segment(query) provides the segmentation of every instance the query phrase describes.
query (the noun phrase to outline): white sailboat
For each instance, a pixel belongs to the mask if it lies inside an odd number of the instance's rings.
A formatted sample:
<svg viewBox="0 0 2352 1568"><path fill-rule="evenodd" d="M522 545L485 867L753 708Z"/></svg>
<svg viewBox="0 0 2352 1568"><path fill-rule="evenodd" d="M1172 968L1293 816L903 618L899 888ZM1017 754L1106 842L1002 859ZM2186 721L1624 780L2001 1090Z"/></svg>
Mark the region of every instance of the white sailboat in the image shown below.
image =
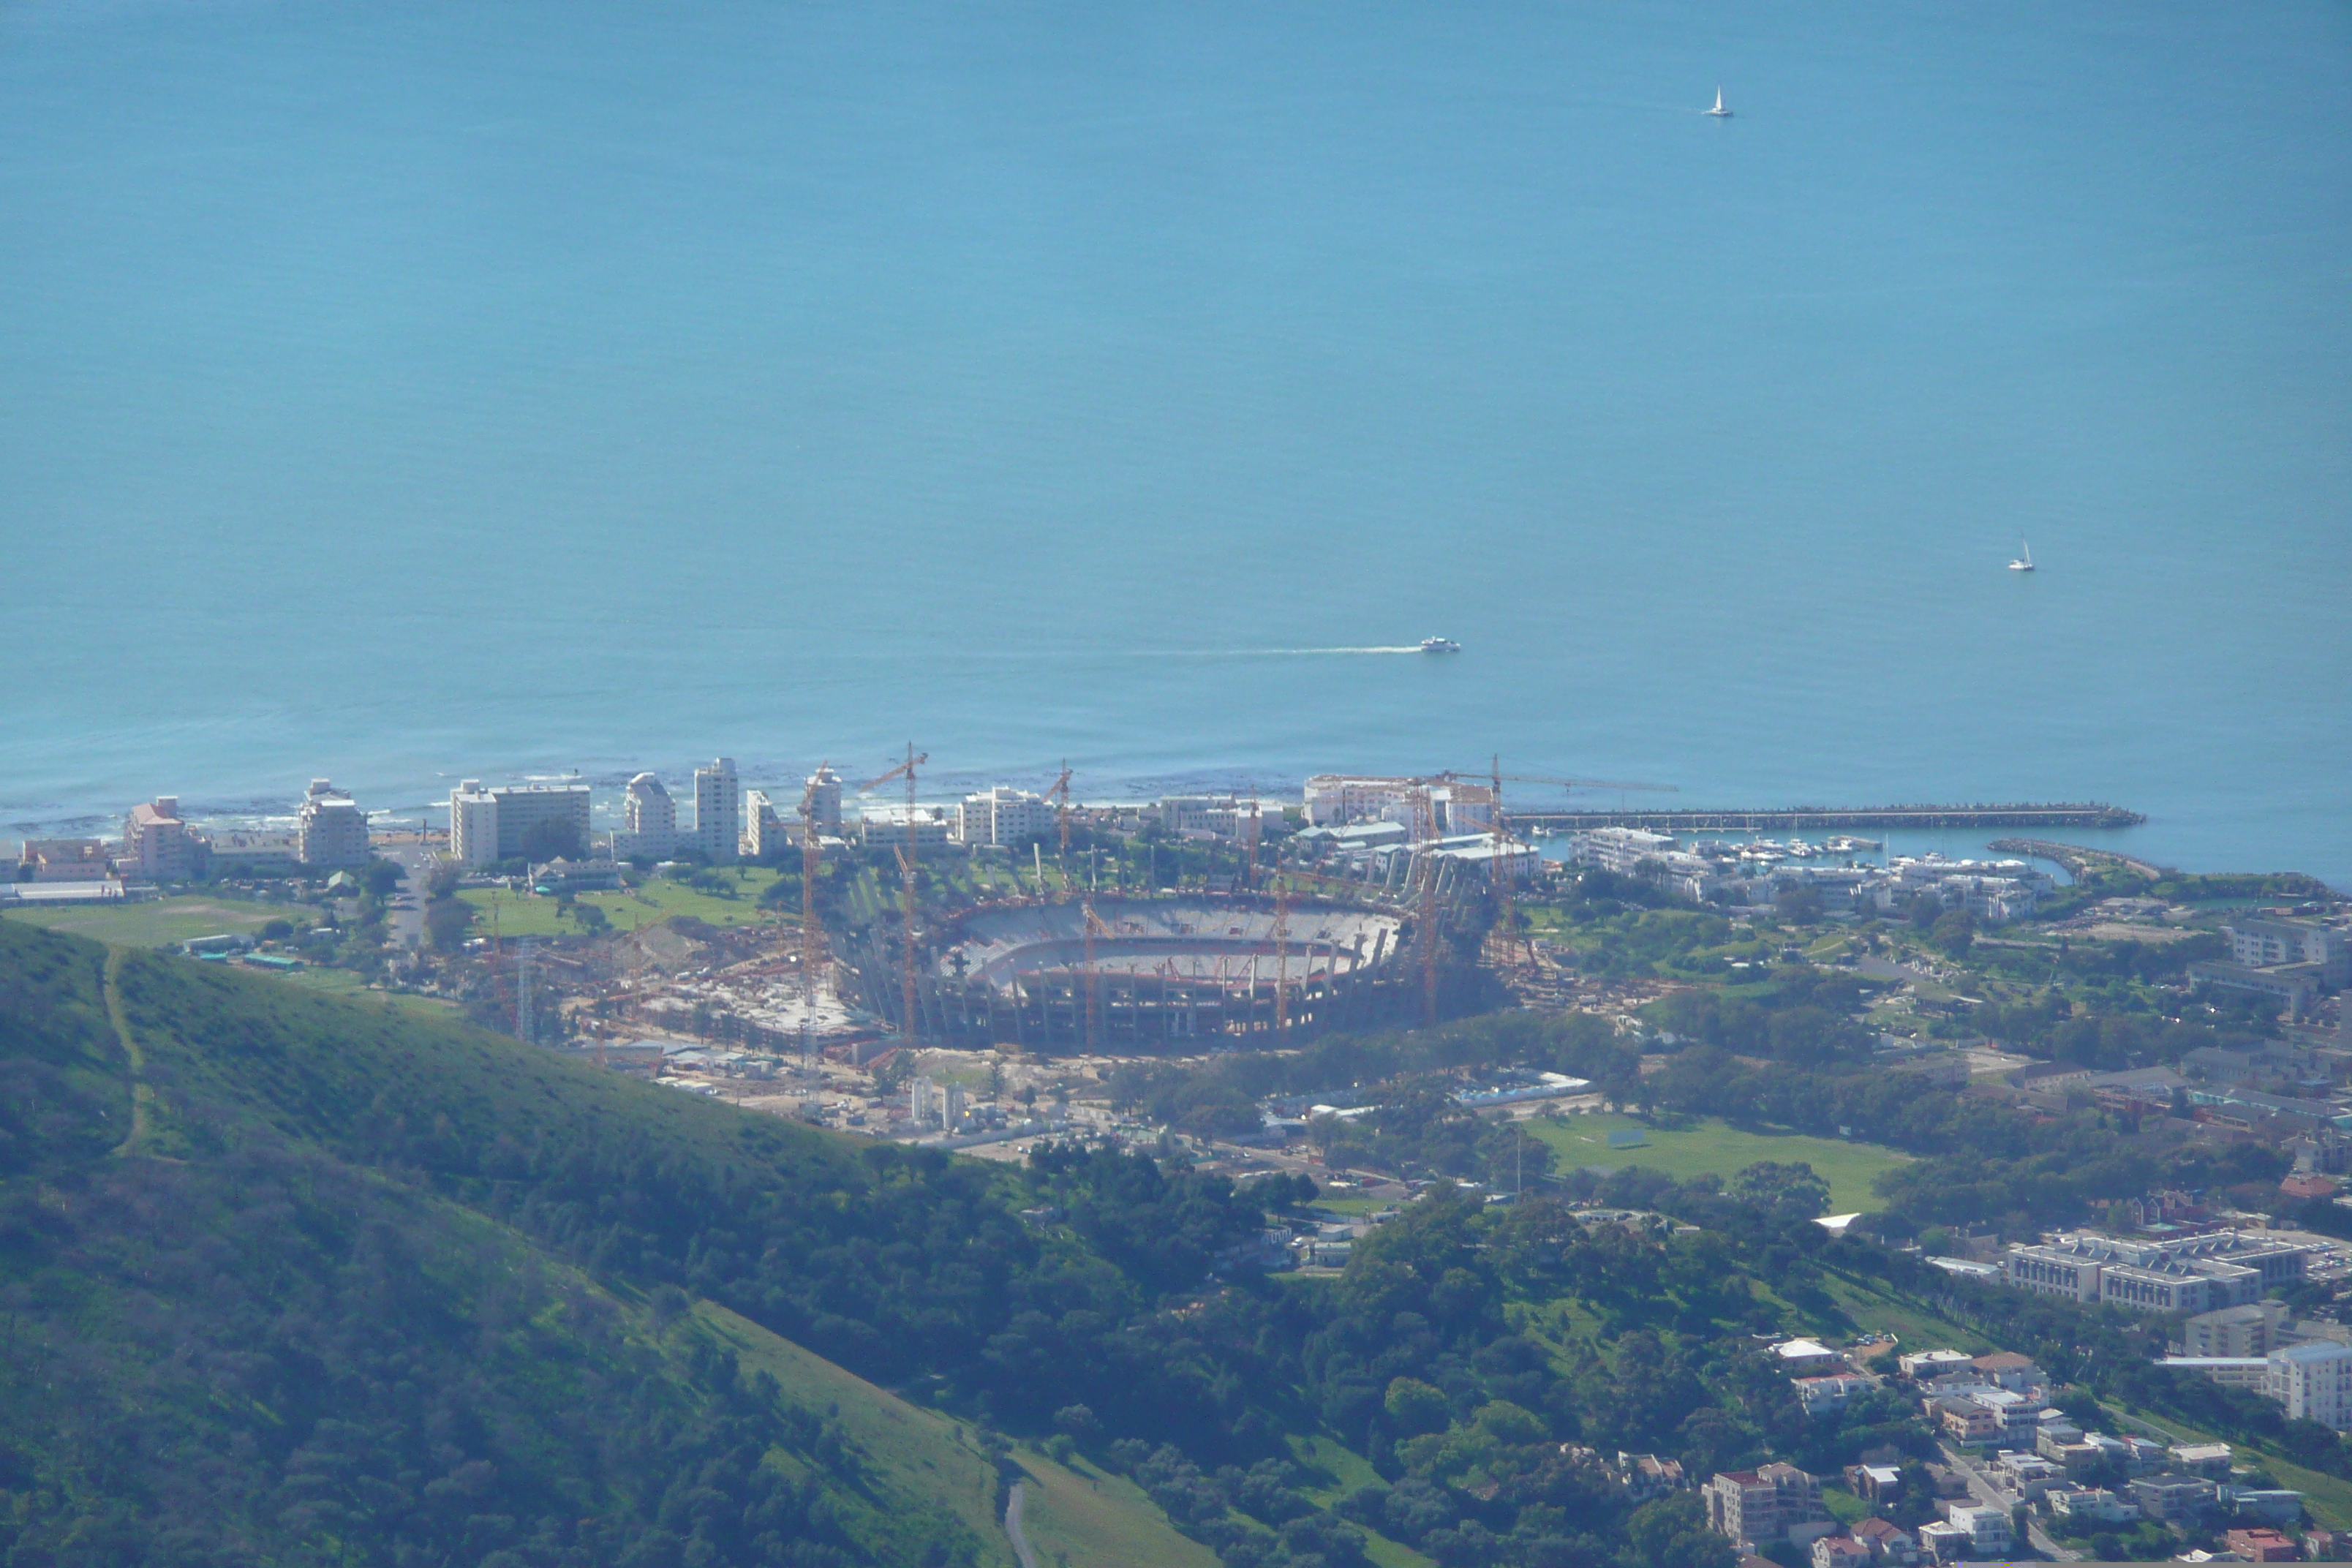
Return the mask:
<svg viewBox="0 0 2352 1568"><path fill-rule="evenodd" d="M2013 559L2009 564L2009 569L2015 572L2032 573L2036 569L2031 556L2029 544L2021 539L2021 558Z"/></svg>
<svg viewBox="0 0 2352 1568"><path fill-rule="evenodd" d="M1710 117L1722 118L1731 118L1733 112L1725 104L1722 89L1718 86L1717 97L1713 107L1705 112Z"/></svg>

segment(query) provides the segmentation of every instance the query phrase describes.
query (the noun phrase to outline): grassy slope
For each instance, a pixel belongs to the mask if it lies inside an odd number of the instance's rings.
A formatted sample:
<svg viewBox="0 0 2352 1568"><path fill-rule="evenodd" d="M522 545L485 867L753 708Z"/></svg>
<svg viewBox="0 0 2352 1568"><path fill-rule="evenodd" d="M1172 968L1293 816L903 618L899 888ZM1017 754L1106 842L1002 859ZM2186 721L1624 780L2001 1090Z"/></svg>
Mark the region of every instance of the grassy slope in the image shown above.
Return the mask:
<svg viewBox="0 0 2352 1568"><path fill-rule="evenodd" d="M1124 1568L1217 1568L1218 1559L1208 1548L1180 1534L1132 1482L1080 1460L1067 1468L1035 1451L1023 1450L1016 1458L1029 1479L1024 1501L1024 1531L1042 1568L1090 1568L1094 1564L1118 1564Z"/></svg>
<svg viewBox="0 0 2352 1568"><path fill-rule="evenodd" d="M271 919L286 919L299 928L312 923L315 911L297 906L268 904L207 895L184 895L147 901L96 907L85 906L12 910L0 918L118 945L161 947L211 934L256 932Z"/></svg>
<svg viewBox="0 0 2352 1568"><path fill-rule="evenodd" d="M1592 1113L1522 1123L1556 1151L1560 1167L1601 1166L1619 1169L1638 1164L1679 1179L1708 1173L1728 1178L1750 1163L1804 1162L1829 1183L1831 1213L1866 1211L1875 1205L1871 1181L1880 1173L1906 1163L1906 1156L1880 1146L1793 1133L1756 1132L1734 1129L1712 1118L1685 1130L1660 1130L1626 1116ZM1637 1149L1611 1149L1606 1141L1610 1131L1642 1131L1647 1145Z"/></svg>
<svg viewBox="0 0 2352 1568"><path fill-rule="evenodd" d="M834 1411L864 1452L868 1472L886 1494L922 1499L958 1516L982 1543L982 1568L1012 1568L1015 1558L994 1517L995 1472L988 1459L963 1439L961 1426L947 1417L915 1405L721 1307L705 1301L697 1307L698 1319L737 1352L747 1370L769 1372L790 1397L814 1408Z"/></svg>
<svg viewBox="0 0 2352 1568"><path fill-rule="evenodd" d="M847 1140L661 1091L372 998L343 1001L305 993L275 978L125 951L117 958L121 1017L168 1100L129 1160L108 1157L129 1126L133 1076L106 1008L104 949L0 921L0 1064L15 1084L41 1072L50 1115L0 1126L0 1217L34 1213L33 1194L59 1180L112 1183L71 1257L0 1224L0 1280L33 1309L19 1329L83 1351L82 1363L112 1370L69 1384L0 1364L0 1433L63 1431L63 1399L90 1433L137 1427L144 1453L198 1472L202 1455L228 1452L253 1421L279 1422L287 1405L220 1398L163 1353L179 1343L236 1337L207 1317L224 1303L248 1314L289 1287L318 1303L341 1300L362 1343L401 1330L449 1354L508 1406L500 1430L514 1454L557 1471L580 1453L578 1377L615 1380L684 1411L704 1401L686 1366L693 1342L708 1335L733 1348L747 1374L768 1371L792 1403L838 1417L863 1478L846 1489L806 1454L771 1460L834 1498L834 1517L877 1563L914 1562L929 1538L959 1537L984 1568L1010 1568L988 1463L949 1419L909 1405L807 1351L707 1302L688 1328L660 1329L646 1300L610 1289L503 1225L326 1152L364 1153L371 1126L396 1110L467 1143L528 1121L646 1139L785 1179L830 1180L859 1165ZM1206 1568L1211 1560L1124 1481L1095 1489L1043 1460L1031 1518L1076 1563L1129 1561ZM491 1340L415 1331L436 1312L452 1326L517 1310L499 1301L519 1288L526 1321ZM420 1265L358 1276L352 1237L393 1233ZM269 1220L249 1251L212 1250L256 1204L290 1205L293 1225ZM235 1523L250 1561L268 1561L268 1499L257 1497ZM363 1327L351 1303L405 1294L401 1321ZM174 1506L201 1512L205 1488L187 1481ZM313 1385L310 1402L331 1415L338 1391ZM0 1490L24 1454L0 1451ZM266 1149L280 1169L252 1166Z"/></svg>
<svg viewBox="0 0 2352 1568"><path fill-rule="evenodd" d="M1365 1486L1385 1483L1368 1459L1328 1436L1311 1439L1292 1436L1289 1443L1295 1458L1311 1478L1318 1479L1322 1484L1308 1484L1304 1489L1315 1501L1326 1507ZM1355 1526L1366 1536L1366 1557L1379 1568L1433 1568L1430 1558L1358 1522Z"/></svg>

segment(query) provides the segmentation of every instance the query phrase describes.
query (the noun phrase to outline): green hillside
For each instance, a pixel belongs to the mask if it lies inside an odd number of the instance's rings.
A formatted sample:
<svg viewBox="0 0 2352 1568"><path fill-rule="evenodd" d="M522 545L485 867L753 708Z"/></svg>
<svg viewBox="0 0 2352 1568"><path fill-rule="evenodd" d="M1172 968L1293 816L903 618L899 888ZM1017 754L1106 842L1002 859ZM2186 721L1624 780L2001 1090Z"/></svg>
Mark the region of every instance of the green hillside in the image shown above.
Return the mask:
<svg viewBox="0 0 2352 1568"><path fill-rule="evenodd" d="M351 1109L349 1074L388 1067L365 1047L306 1057L271 1029L267 985L39 933L0 930L0 1269L10 1329L0 1391L0 1556L10 1562L676 1562L698 1542L731 1563L1006 1563L988 1509L914 1474L839 1390L778 1377L676 1292L614 1288L407 1173L337 1157L331 1136ZM447 1058L416 1063L464 1093L467 1068L500 1065L450 1037ZM228 1060L190 1044L234 1020L239 1048ZM345 1010L359 1037L396 1021ZM289 1115L289 1104L315 1092L316 1115ZM357 1109L384 1108L397 1078Z"/></svg>
<svg viewBox="0 0 2352 1568"><path fill-rule="evenodd" d="M1043 1434L1059 1411L1090 1400L1110 1432L1212 1445L1237 1408L1216 1357L1169 1340L1160 1294L1201 1284L1212 1255L1265 1224L1224 1181L1162 1174L1150 1161L1074 1152L1030 1172L883 1147L662 1091L381 999L332 997L180 959L0 922L0 1299L11 1316L0 1385L0 1563L570 1563L1011 1564L998 1511L1017 1465L999 1426ZM1034 1486L1038 1532L1076 1561L1213 1562L1129 1481L1057 1499L1054 1468ZM1041 1231L1017 1214L1045 1197L1068 1218Z"/></svg>
<svg viewBox="0 0 2352 1568"><path fill-rule="evenodd" d="M1845 1331L1874 1313L1916 1312L1921 1265L1816 1226L1824 1184L1782 1162L1685 1186L1660 1171L1619 1171L1602 1195L1688 1222L1680 1228L1591 1225L1549 1198L1501 1205L1441 1183L1362 1239L1336 1276L1219 1274L1314 1189L1286 1175L1248 1184L1116 1146L1041 1145L1019 1167L856 1140L635 1082L449 1019L0 921L0 1563L618 1568L1011 1568L1001 1510L1016 1479L1038 1568L1107 1563L1201 1568L1731 1568L1686 1493L1635 1506L1590 1456L1666 1452L1699 1473L1783 1457L1822 1472L1884 1445L1930 1452L1916 1406L1890 1395L1809 1418L1756 1337L1774 1329ZM1542 1019L1456 1026L1433 1050L1561 1048ZM1414 1091L1433 1149L1472 1119L1446 1095Z"/></svg>

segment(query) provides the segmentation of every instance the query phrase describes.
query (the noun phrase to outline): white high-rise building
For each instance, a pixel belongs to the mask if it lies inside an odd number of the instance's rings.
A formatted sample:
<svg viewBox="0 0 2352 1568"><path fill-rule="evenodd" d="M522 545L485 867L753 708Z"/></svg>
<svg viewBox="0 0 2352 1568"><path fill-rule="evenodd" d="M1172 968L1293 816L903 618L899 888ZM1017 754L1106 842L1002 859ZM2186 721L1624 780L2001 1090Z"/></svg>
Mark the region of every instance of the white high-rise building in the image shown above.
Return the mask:
<svg viewBox="0 0 2352 1568"><path fill-rule="evenodd" d="M646 771L633 777L626 787L623 809L623 827L614 835L613 854L615 859L650 858L662 860L676 854L678 847L675 802L655 773Z"/></svg>
<svg viewBox="0 0 2352 1568"><path fill-rule="evenodd" d="M741 832L741 795L733 759L719 756L708 767L697 769L695 775L697 814L693 843L713 863L738 859Z"/></svg>
<svg viewBox="0 0 2352 1568"><path fill-rule="evenodd" d="M1053 805L1040 795L999 785L985 792L965 797L962 806L962 840L969 845L1009 846L1053 830L1056 821Z"/></svg>
<svg viewBox="0 0 2352 1568"><path fill-rule="evenodd" d="M567 826L577 853L586 853L590 841L591 790L588 785L529 785L486 788L477 780L464 780L450 796L451 855L461 866L478 867L524 856L526 836L541 822L555 821Z"/></svg>
<svg viewBox="0 0 2352 1568"><path fill-rule="evenodd" d="M822 765L806 782L811 818L819 835L837 837L841 834L841 813L843 786L840 779L828 765Z"/></svg>
<svg viewBox="0 0 2352 1568"><path fill-rule="evenodd" d="M761 859L782 851L791 841L790 829L797 829L797 821L788 825L776 810L771 798L764 791L752 789L743 792L742 854L751 858Z"/></svg>
<svg viewBox="0 0 2352 1568"><path fill-rule="evenodd" d="M2264 1388L2270 1398L2283 1405L2287 1417L2312 1420L2339 1432L2352 1426L2352 1346L2326 1340L2315 1340L2270 1352Z"/></svg>
<svg viewBox="0 0 2352 1568"><path fill-rule="evenodd" d="M334 789L328 779L313 779L310 783L298 817L298 858L309 867L337 868L366 865L372 856L366 816L346 793Z"/></svg>

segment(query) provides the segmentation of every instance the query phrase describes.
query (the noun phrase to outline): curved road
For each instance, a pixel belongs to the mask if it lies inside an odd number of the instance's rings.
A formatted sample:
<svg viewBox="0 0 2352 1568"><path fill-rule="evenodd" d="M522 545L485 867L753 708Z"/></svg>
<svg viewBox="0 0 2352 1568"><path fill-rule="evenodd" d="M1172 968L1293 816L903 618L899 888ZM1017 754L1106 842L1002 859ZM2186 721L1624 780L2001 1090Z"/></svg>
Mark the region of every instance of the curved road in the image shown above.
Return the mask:
<svg viewBox="0 0 2352 1568"><path fill-rule="evenodd" d="M1026 1481L1015 1481L1011 1489L1004 1521L1005 1528L1023 1568L1039 1568L1036 1556L1026 1538L1024 1527L1024 1518Z"/></svg>

